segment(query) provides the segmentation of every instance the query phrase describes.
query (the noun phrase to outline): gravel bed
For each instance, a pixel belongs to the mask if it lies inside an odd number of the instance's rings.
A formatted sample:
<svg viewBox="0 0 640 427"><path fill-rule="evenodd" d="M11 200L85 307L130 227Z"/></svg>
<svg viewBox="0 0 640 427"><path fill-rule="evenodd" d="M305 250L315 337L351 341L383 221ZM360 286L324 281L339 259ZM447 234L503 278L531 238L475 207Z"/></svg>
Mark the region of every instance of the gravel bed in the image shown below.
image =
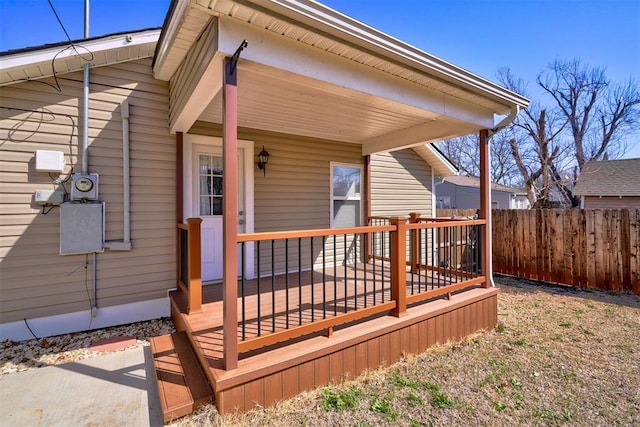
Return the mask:
<svg viewBox="0 0 640 427"><path fill-rule="evenodd" d="M97 343L110 338L131 336L136 338L136 343L126 348L127 349L151 345L148 340L153 337L175 332L175 328L170 318L163 318L154 320L107 328L67 334L56 336L17 342L7 340L0 343L0 375L66 363L97 356L109 352L89 350L91 346ZM121 351L126 349L114 350Z"/></svg>

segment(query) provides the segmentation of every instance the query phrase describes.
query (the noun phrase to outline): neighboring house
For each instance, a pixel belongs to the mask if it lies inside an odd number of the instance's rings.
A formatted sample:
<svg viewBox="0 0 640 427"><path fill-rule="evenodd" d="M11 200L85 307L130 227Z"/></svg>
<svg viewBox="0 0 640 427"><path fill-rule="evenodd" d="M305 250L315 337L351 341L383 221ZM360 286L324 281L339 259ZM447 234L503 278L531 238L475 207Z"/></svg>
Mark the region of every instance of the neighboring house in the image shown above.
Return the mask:
<svg viewBox="0 0 640 427"><path fill-rule="evenodd" d="M436 181L436 191L437 207L443 209L476 209L480 207L480 178L474 177L457 175L442 178L440 182ZM504 186L496 183L491 183L491 204L493 209L529 209L530 205L525 192L521 189Z"/></svg>
<svg viewBox="0 0 640 427"><path fill-rule="evenodd" d="M319 4L302 0L268 2L174 0L162 28L79 40L76 44L92 52L85 101L83 59L65 43L0 53L0 241L0 338L17 340L95 328L172 315L179 330L186 332L212 386L220 412L268 404L302 390L396 360L401 354L494 326L497 314L497 291L490 288L490 214L486 208L477 222L416 222L409 234L403 218L416 211L425 219L435 215L434 178L455 173L455 169L429 143L478 131L482 142L479 156L488 162L488 131L513 119L529 100ZM488 170L481 170L482 193L488 201ZM431 298L465 289L451 298L430 306ZM379 315L384 311L397 317L393 325ZM256 309L244 308L265 292ZM334 299L317 306L328 294L331 287ZM289 323L292 309L297 313L295 326ZM277 317L286 314L286 323L276 325ZM381 225L366 227L373 216ZM258 291L244 294L252 282ZM273 330L259 332L271 320ZM257 329L244 329L257 318ZM494 116L506 116L504 122L494 123ZM202 281L217 283L202 289ZM398 341L401 333L414 338ZM354 330L348 322L361 321ZM285 349L280 343L294 338Z"/></svg>
<svg viewBox="0 0 640 427"><path fill-rule="evenodd" d="M581 197L580 207L590 209L640 209L640 158L626 159L599 161L590 161L585 164L575 185L573 195Z"/></svg>

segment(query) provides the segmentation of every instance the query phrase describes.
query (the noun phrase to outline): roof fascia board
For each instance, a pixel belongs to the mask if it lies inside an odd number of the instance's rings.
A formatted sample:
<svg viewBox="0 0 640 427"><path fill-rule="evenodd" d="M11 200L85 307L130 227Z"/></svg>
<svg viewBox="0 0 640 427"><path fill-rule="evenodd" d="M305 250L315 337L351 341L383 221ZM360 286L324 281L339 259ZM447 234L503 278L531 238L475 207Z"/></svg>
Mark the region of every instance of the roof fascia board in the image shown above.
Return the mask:
<svg viewBox="0 0 640 427"><path fill-rule="evenodd" d="M264 10L276 13L291 19L296 23L302 23L331 36L335 39L348 41L354 45L376 53L380 56L391 59L403 66L415 69L420 72L435 75L451 84L462 86L475 93L490 97L508 107L515 105L527 107L529 103L528 99L503 87L412 46L317 2L308 0L234 0L237 4L242 4L255 9L257 5Z"/></svg>
<svg viewBox="0 0 640 427"><path fill-rule="evenodd" d="M458 175L459 171L457 167L451 163L449 159L440 152L433 144L429 143L430 144L424 144L425 149L431 152L431 154L439 160L443 167L445 167L450 173L450 175Z"/></svg>
<svg viewBox="0 0 640 427"><path fill-rule="evenodd" d="M123 47L137 46L157 42L159 38L160 33L159 29L136 32L132 32L124 34L115 35L88 41L79 40L73 43L76 45L81 46L94 53L102 52ZM4 71L8 71L43 62L51 62L55 56L57 61L79 56L69 44L67 49L61 53L64 46L49 47L38 50L17 53L14 55L8 55L0 58L0 70ZM79 49L82 55L83 49ZM131 41L127 39L132 36Z"/></svg>
<svg viewBox="0 0 640 427"><path fill-rule="evenodd" d="M153 67L154 73L158 73L158 70L162 70L168 55L169 48L175 41L177 28L182 21L185 11L189 5L190 0L173 0L169 8L170 20L163 25L163 31L161 41L158 45L154 57ZM160 75L156 77L163 80L168 80L172 76L167 77L163 75Z"/></svg>

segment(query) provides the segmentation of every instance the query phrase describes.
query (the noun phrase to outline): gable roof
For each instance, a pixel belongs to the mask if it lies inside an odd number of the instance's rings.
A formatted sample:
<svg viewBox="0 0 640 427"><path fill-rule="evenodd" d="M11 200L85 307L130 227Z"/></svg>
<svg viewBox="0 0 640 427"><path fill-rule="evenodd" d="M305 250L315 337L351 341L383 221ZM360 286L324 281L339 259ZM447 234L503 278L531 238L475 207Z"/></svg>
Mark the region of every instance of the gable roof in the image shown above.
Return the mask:
<svg viewBox="0 0 640 427"><path fill-rule="evenodd" d="M156 28L122 32L68 42L62 42L0 52L0 86L49 77L56 75L82 70L88 56L90 56L91 68L145 58L153 56L161 30Z"/></svg>
<svg viewBox="0 0 640 427"><path fill-rule="evenodd" d="M412 148L416 153L432 167L434 175L441 177L456 175L460 172L458 169L436 145L431 143L420 145Z"/></svg>
<svg viewBox="0 0 640 427"><path fill-rule="evenodd" d="M627 159L600 161L591 161L586 163L583 168L574 188L573 195L582 196L640 196L640 158Z"/></svg>
<svg viewBox="0 0 640 427"><path fill-rule="evenodd" d="M468 176L456 175L458 176L449 176L444 178L443 180L450 183L455 185L460 186L475 188L480 188L480 178L476 177ZM524 193L524 189L509 187L499 184L491 182L491 189L493 190L506 192L514 194L519 194Z"/></svg>

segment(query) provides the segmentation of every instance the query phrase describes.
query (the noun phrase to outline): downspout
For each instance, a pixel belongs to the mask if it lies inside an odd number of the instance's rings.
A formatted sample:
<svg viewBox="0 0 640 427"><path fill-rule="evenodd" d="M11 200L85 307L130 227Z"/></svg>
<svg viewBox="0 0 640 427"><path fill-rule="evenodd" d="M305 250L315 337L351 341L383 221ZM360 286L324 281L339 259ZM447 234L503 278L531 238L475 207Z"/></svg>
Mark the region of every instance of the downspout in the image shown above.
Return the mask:
<svg viewBox="0 0 640 427"><path fill-rule="evenodd" d="M501 120L498 125L488 131L488 138L490 138L501 129L510 123L516 118L520 111L520 105L513 105L508 116ZM496 287L493 277L493 264L492 253L493 249L492 240L490 237L489 242L489 269L488 276L491 286L492 287ZM487 225L488 229L488 235L492 237L492 222L489 216ZM491 184L488 193L489 210L491 210L492 203L491 200ZM491 165L490 150L489 151L489 166Z"/></svg>
<svg viewBox="0 0 640 427"><path fill-rule="evenodd" d="M130 177L129 154L129 105L127 100L124 100L121 104L122 127L123 137L123 231L123 243L131 248L130 231Z"/></svg>
<svg viewBox="0 0 640 427"><path fill-rule="evenodd" d="M127 100L123 100L120 105L122 125L122 148L123 184L123 241L113 241L105 242L104 248L114 251L129 251L132 249L131 236L130 203L130 156L129 115L129 105Z"/></svg>

